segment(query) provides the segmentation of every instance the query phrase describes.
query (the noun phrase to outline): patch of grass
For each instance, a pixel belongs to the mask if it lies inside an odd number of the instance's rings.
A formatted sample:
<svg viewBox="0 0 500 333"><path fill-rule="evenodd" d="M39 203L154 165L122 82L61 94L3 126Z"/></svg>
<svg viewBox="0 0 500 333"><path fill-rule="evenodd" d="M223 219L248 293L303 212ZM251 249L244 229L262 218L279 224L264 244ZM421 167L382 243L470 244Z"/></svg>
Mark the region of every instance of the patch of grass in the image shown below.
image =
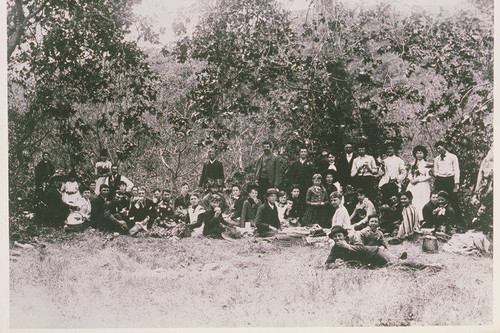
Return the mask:
<svg viewBox="0 0 500 333"><path fill-rule="evenodd" d="M468 257L446 253L426 254L422 252L418 241L401 244L390 248L396 255L407 250L409 259L431 264L442 264L446 267L437 273L429 270L415 271L399 267L390 267L373 270L346 267L334 270L320 269L330 251L326 248L300 246L280 247L275 244L242 239L231 242L202 238L191 238L175 241L157 238L120 236L103 244L106 235L90 230L77 234L57 234L53 243L46 242L47 246L28 250L14 250L22 254L11 259L11 327L16 328L89 328L123 327L308 326L398 326L421 325L484 325L492 323L492 258Z"/></svg>

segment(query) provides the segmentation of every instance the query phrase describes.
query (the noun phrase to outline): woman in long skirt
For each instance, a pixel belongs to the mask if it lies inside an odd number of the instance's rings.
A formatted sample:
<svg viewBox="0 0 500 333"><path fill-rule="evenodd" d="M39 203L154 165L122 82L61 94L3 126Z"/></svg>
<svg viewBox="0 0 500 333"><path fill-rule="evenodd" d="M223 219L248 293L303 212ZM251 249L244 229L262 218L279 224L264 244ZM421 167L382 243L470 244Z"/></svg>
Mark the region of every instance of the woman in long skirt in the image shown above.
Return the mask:
<svg viewBox="0 0 500 333"><path fill-rule="evenodd" d="M415 158L415 162L411 167L408 176L410 182L406 190L411 192L413 196L413 200L412 202L416 209L419 216L419 221L423 220L422 209L429 200L430 196L430 181L432 177L430 174L430 168L426 160L428 152L424 146L418 145L413 150L413 155Z"/></svg>
<svg viewBox="0 0 500 333"><path fill-rule="evenodd" d="M302 225L309 225L318 224L325 228L327 223L326 218L325 206L328 200L325 188L321 185L322 177L320 174L314 174L313 177L313 185L308 190L306 194L306 209L303 217L303 221Z"/></svg>

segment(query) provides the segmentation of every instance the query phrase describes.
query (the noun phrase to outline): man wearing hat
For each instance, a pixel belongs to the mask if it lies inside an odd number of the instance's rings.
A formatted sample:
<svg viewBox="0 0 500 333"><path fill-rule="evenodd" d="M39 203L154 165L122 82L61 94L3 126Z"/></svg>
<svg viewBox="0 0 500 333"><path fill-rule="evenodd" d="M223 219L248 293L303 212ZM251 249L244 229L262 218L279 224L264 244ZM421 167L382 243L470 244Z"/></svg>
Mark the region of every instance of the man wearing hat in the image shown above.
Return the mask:
<svg viewBox="0 0 500 333"><path fill-rule="evenodd" d="M274 188L269 188L266 193L266 200L258 209L255 221L256 221L256 235L260 237L270 237L274 236L281 227L278 215L278 211L275 203L278 195L278 190Z"/></svg>
<svg viewBox="0 0 500 333"><path fill-rule="evenodd" d="M381 247L375 246L353 245L349 244L346 240L348 232L345 228L339 225L334 225L331 230L329 237L335 241L335 243L325 263L326 268L335 268L341 265L342 262L353 262L364 265L375 267L381 267L395 260L394 256Z"/></svg>

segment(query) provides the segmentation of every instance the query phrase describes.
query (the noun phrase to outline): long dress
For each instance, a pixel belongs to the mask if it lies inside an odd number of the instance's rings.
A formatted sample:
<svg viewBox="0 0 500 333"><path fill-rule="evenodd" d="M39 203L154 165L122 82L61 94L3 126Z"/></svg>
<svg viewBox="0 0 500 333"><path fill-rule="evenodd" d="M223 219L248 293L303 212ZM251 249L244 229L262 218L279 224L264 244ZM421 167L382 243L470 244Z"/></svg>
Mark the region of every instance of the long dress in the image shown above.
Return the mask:
<svg viewBox="0 0 500 333"><path fill-rule="evenodd" d="M311 186L308 190L306 194L306 209L303 218L302 224L306 226L309 225L318 224L323 227L326 228L330 221L326 221L326 215L325 206L314 206L309 203L314 203L327 202L327 196L325 188L322 186Z"/></svg>
<svg viewBox="0 0 500 333"><path fill-rule="evenodd" d="M425 204L429 201L430 195L430 168L427 167L427 162L424 160L420 160L417 164L416 168L412 166L408 175L409 180L417 179L419 182L415 184L411 184L411 182L407 185L407 190L411 192L413 196L412 204L416 208L418 215L419 221L423 220L422 210Z"/></svg>

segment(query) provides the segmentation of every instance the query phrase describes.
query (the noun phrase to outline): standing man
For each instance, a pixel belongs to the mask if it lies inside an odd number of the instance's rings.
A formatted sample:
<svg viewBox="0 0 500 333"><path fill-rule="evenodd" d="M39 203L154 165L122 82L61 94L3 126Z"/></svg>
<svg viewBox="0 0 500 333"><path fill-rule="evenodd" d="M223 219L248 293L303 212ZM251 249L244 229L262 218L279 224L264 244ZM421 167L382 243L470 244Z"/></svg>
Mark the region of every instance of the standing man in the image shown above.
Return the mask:
<svg viewBox="0 0 500 333"><path fill-rule="evenodd" d="M105 182L109 187L109 193L108 197L110 198L114 198L115 196L116 191L120 188L120 185L123 181L126 185L126 191L130 191L134 185L132 181L131 181L126 177L118 173L118 167L115 163L111 167L111 173L107 178Z"/></svg>
<svg viewBox="0 0 500 333"><path fill-rule="evenodd" d="M259 195L263 196L269 188L273 187L277 188L280 183L280 166L279 157L271 152L271 145L269 141L265 141L262 143L263 153L259 158L257 162L256 171L256 178L259 189Z"/></svg>
<svg viewBox="0 0 500 333"><path fill-rule="evenodd" d="M407 174L405 164L403 160L399 157L395 155L394 143L387 143L386 146L386 151L387 157L382 161L384 173L378 185L382 192L384 199L388 199L391 195L395 194L398 195L400 189L402 181L406 178Z"/></svg>
<svg viewBox="0 0 500 333"><path fill-rule="evenodd" d="M52 175L54 174L55 170L53 164L49 161L50 156L48 152L45 150L42 154L42 160L36 165L35 170L35 183L36 193L35 193L38 198L41 198L43 193L44 193Z"/></svg>
<svg viewBox="0 0 500 333"><path fill-rule="evenodd" d="M202 172L199 183L199 187L203 190L207 189L210 184L214 183L218 185L218 187L223 187L225 179L222 163L216 159L216 153L215 149L211 148L208 152L209 161L204 164Z"/></svg>
<svg viewBox="0 0 500 333"><path fill-rule="evenodd" d="M370 199L374 198L375 177L378 173L378 169L374 157L366 154L366 147L363 143L358 146L358 154L359 156L354 159L351 171L351 177L353 177L353 182L356 187L364 189L366 194Z"/></svg>
<svg viewBox="0 0 500 333"><path fill-rule="evenodd" d="M435 178L434 185L434 190L437 191L445 190L448 194L450 203L456 214L458 224L462 225L463 220L460 208L458 202L457 194L459 189L460 181L460 175L459 162L457 156L447 151L445 147L445 143L442 141L437 141L434 146L439 154L434 160L434 174Z"/></svg>
<svg viewBox="0 0 500 333"><path fill-rule="evenodd" d="M355 157L353 151L353 146L351 142L346 142L344 146L344 151L337 160L338 171L339 181L343 189L345 189L347 185L352 185L352 180L351 173L353 161Z"/></svg>
<svg viewBox="0 0 500 333"><path fill-rule="evenodd" d="M306 147L301 147L299 154L299 160L292 163L289 169L287 174L288 184L290 185L295 184L299 185L300 192L301 198L305 198L305 194L310 186L312 185L313 167L311 162L307 160L308 155L308 151Z"/></svg>

